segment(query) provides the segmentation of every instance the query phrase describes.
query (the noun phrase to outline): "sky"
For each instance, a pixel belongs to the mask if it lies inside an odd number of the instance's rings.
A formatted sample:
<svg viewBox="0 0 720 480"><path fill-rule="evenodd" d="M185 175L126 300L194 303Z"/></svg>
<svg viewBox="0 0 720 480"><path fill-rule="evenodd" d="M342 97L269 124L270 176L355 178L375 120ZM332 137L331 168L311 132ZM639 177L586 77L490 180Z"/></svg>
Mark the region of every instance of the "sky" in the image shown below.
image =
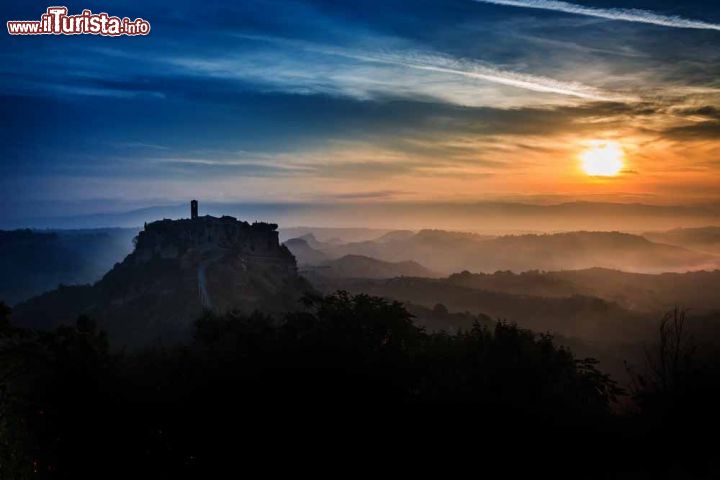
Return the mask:
<svg viewBox="0 0 720 480"><path fill-rule="evenodd" d="M695 0L579 0L572 3L548 0L218 1L99 1L65 2L72 15L86 9L150 21L151 35L134 37L66 36L11 36L4 32L0 41L0 215L17 219L110 212L183 202L192 197L211 202L339 204L515 202L545 204L581 201L675 205L720 205L720 3ZM591 176L582 170L583 153L608 141L622 150L622 169L612 177ZM4 0L0 8L4 20L38 19L49 4L28 0Z"/></svg>

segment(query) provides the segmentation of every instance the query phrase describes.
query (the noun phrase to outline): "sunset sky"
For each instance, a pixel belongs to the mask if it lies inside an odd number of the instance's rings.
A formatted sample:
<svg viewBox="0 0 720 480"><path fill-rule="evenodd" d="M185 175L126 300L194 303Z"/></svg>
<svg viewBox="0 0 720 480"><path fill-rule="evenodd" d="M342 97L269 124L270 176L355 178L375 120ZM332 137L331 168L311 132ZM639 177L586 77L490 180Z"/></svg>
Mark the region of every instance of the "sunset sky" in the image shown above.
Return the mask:
<svg viewBox="0 0 720 480"><path fill-rule="evenodd" d="M83 9L148 20L153 28L148 37L44 36L1 36L0 200L3 215L23 217L114 211L180 202L195 196L206 201L347 203L382 202L465 202L504 201L545 204L579 200L658 204L717 204L720 200L720 3L703 0L579 0L572 3L536 0L242 1L65 2L73 15ZM583 169L583 156L608 143L621 154L622 168L613 176L592 176ZM0 6L4 20L38 19L49 3L7 0Z"/></svg>

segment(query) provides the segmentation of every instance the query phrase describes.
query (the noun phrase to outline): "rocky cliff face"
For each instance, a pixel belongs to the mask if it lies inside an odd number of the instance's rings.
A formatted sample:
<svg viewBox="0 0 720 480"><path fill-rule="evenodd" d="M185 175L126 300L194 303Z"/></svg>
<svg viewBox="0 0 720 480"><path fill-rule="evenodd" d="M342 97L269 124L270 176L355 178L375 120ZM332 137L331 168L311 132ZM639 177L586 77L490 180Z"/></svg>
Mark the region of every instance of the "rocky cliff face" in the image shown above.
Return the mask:
<svg viewBox="0 0 720 480"><path fill-rule="evenodd" d="M259 310L269 313L279 313L296 308L300 297L311 288L297 273L295 258L285 246L279 244L277 225L264 223L249 224L231 217L218 218L208 216L189 220L164 220L147 224L137 237L134 251L93 286L63 287L17 306L15 318L25 325L43 328L74 321L78 314L86 314L95 318L108 333L112 343L119 345L140 345L159 340L170 342L185 338L190 334L193 322L207 310L219 312L234 310L249 312Z"/></svg>
<svg viewBox="0 0 720 480"><path fill-rule="evenodd" d="M187 254L222 250L264 262L279 265L283 264L290 270L294 269L295 260L287 249L279 244L278 238L277 225L266 223L256 223L252 224L227 216L219 218L207 216L189 220L163 220L147 224L136 240L136 247L133 257L136 262L145 262L155 257L168 258L178 258Z"/></svg>

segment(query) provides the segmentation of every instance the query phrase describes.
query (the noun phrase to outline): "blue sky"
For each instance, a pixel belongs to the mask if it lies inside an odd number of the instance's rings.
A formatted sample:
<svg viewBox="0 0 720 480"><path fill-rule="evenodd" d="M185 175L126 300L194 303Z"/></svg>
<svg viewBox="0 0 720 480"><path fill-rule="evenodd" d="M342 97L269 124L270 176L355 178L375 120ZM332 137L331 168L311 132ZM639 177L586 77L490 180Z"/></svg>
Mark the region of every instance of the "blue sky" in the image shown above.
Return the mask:
<svg viewBox="0 0 720 480"><path fill-rule="evenodd" d="M181 202L192 196L213 201L280 202L474 201L499 200L538 202L590 199L655 203L717 203L720 151L720 8L705 1L573 1L574 14L564 2L409 1L174 1L65 2L72 14L85 8L150 21L153 30L148 37L44 36L1 36L0 198L4 215L18 218L112 211ZM624 143L629 166L619 180L592 183L578 176L573 163L584 142L600 138ZM32 1L5 0L0 8L5 20L38 19L49 4ZM683 28L686 19L702 24L697 28Z"/></svg>

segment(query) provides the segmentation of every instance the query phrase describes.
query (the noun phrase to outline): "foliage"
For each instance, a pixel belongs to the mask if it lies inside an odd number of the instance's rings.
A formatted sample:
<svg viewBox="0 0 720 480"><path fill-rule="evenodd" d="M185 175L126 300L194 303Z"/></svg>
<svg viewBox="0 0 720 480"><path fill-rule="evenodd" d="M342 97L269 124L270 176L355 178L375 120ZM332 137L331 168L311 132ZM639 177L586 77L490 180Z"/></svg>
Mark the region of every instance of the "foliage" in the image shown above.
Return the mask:
<svg viewBox="0 0 720 480"><path fill-rule="evenodd" d="M202 477L214 462L248 455L239 442L250 441L255 445L305 444L307 432L321 433L334 442L362 441L363 433L392 432L409 443L425 438L439 452L445 442L479 434L514 442L532 439L533 445L565 449L566 454L580 461L590 461L599 445L630 445L636 435L618 430L618 418L611 408L620 391L616 383L600 371L593 359L576 359L570 351L555 346L550 335L539 335L500 321L493 327L478 323L470 330L456 334L424 332L401 304L374 297L340 292L330 296L305 298L303 309L278 319L261 313L216 315L208 312L197 321L194 340L188 345L131 352L109 352L106 339L89 318L79 317L76 326L44 332L11 327L8 308L0 305L0 478L129 478L141 471L149 478L180 478L192 471ZM574 441L582 433L584 442Z"/></svg>
<svg viewBox="0 0 720 480"><path fill-rule="evenodd" d="M714 349L699 349L689 332L687 311L677 307L664 315L659 324L656 342L645 350L646 367L639 372L629 369L633 384L632 393L636 405L639 410L635 420L640 424L639 428L647 433L649 440L647 447L656 456L671 458L692 470L720 472L720 464L714 443L705 441L704 435L714 434L720 424L720 368L720 358Z"/></svg>

